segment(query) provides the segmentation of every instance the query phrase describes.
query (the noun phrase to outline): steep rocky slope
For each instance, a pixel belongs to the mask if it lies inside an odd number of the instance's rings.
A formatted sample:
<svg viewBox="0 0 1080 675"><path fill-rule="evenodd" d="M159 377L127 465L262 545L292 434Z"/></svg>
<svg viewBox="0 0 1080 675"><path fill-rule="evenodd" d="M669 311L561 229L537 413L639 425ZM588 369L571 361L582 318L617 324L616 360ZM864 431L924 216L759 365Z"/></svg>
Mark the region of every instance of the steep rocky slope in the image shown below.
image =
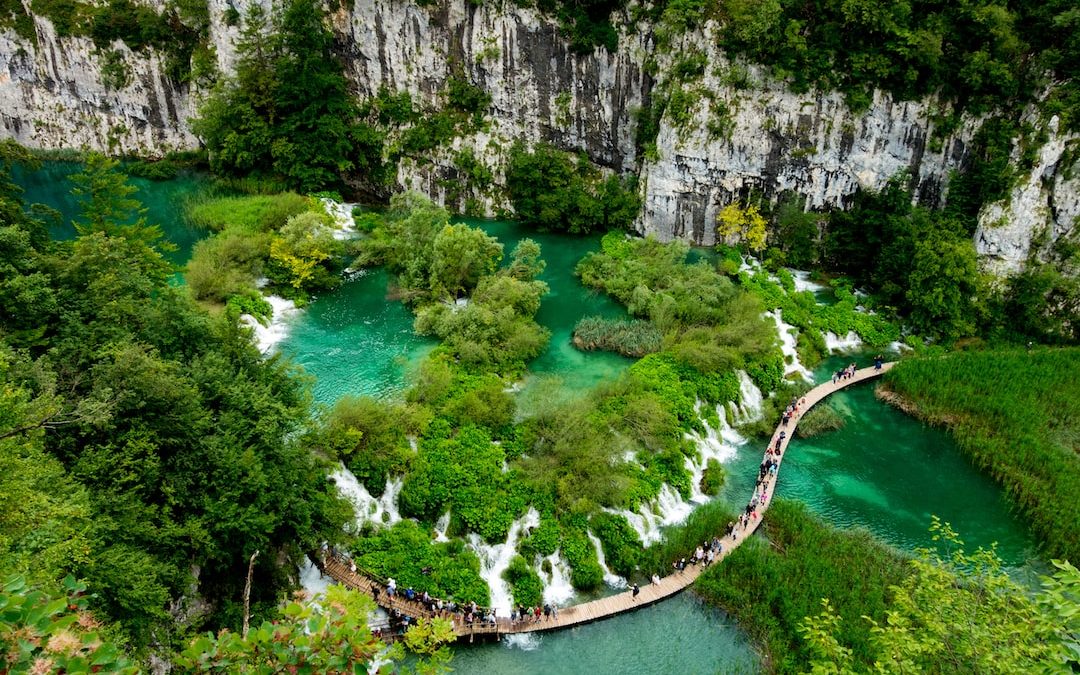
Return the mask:
<svg viewBox="0 0 1080 675"><path fill-rule="evenodd" d="M414 100L434 108L451 75L465 76L492 95L489 123L421 161L402 160L396 178L400 186L418 189L460 211L468 198L490 212L507 205L497 190L460 189L461 177L452 157L466 147L498 174L512 141L549 142L566 149L583 151L597 164L619 172L639 172L644 205L638 230L665 238L682 237L701 244L713 244L715 215L728 202L757 190L773 198L787 190L805 197L809 207L842 206L858 188L878 188L899 171L911 172L919 201L937 205L946 191L949 173L963 165L979 120L965 117L953 133L936 135L934 120L943 107L937 100L895 101L888 93L876 92L868 109L854 113L836 93L797 94L756 67L740 66L747 74L737 85L724 76L731 66L716 46L714 24L661 51L651 30L639 29L622 36L618 52L573 53L553 22L531 9L450 0L425 8L404 0L367 0L332 14L347 72L361 98L375 95L382 89L410 92ZM0 34L0 122L2 133L32 147L87 147L152 155L198 145L189 125L199 92L165 77L159 56L147 51L134 53L116 43L132 75L128 85L114 91L102 84L102 56L88 38L58 38L49 20L36 17L34 41L20 39L12 30ZM1017 270L1033 248L1043 250L1073 230L1080 211L1080 179L1073 176L1078 138L1058 133L1054 124L1031 172L1019 180L1005 201L985 208L975 243L997 272ZM687 48L703 49L709 63L694 88L708 91L688 121L662 117L654 151L642 156L635 141L637 110L648 108L674 55ZM223 71L233 66L238 29L226 24L227 0L210 0L210 38ZM721 132L713 122L723 116Z"/></svg>

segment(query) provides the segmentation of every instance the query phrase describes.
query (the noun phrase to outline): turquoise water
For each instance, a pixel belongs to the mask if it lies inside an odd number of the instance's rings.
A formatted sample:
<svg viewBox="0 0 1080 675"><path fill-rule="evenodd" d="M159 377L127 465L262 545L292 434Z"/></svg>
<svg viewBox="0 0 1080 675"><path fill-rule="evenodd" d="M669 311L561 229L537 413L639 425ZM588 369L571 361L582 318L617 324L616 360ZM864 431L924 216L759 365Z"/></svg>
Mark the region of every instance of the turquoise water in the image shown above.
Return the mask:
<svg viewBox="0 0 1080 675"><path fill-rule="evenodd" d="M1034 543L1024 526L1012 516L999 488L968 464L949 437L875 400L871 383L840 392L831 398L849 422L841 431L791 443L780 477L779 495L800 500L834 526L863 526L886 542L906 550L932 545L927 530L932 513L952 523L970 546L997 544L1006 563L1017 567L1034 557ZM499 643L458 647L453 666L459 673L681 673L754 672L760 661L743 633L723 614L685 594L638 612L576 629L540 636L531 650ZM370 270L315 301L288 327L289 335L278 347L315 377L315 399L328 405L343 394L396 395L406 386L409 371L435 343L412 333L412 315L401 303L387 299L387 276L382 270ZM528 367L531 374L560 377L565 390L576 395L623 371L633 361L609 353L581 353L569 343L573 326L583 315L625 316L624 310L610 299L583 288L572 274L578 259L598 246L598 237L575 238L531 232L514 223L471 220L505 243L507 257L516 241L528 235L540 244L547 267L542 277L550 287L536 319L552 331L550 347ZM204 185L199 176L185 176L168 182L134 180L151 216L180 248L169 257L181 265L200 236L183 222L178 203ZM80 168L76 164L49 163L39 172L18 171L15 178L26 190L27 201L44 203L61 211L66 220L52 231L55 237L72 237L71 218L78 214L67 177ZM741 506L750 494L763 447L751 442L728 465L729 481L721 497ZM817 381L824 381L845 359L834 359L819 367Z"/></svg>
<svg viewBox="0 0 1080 675"><path fill-rule="evenodd" d="M955 443L944 431L927 426L874 398L872 381L848 388L827 398L847 420L843 429L808 439L795 438L789 446L779 477L778 496L800 500L834 526L863 526L880 539L905 551L933 545L928 529L933 514L952 524L970 548L997 543L1004 562L1018 567L1035 558L1035 543L1025 525L1012 515L1003 493L990 478L976 470L958 451ZM751 492L764 447L758 442L743 447L728 468L729 482L722 494L733 503L743 503ZM828 381L830 374L847 362L858 361L860 366L871 365L872 357L828 359L815 373L815 382Z"/></svg>
<svg viewBox="0 0 1080 675"><path fill-rule="evenodd" d="M386 397L398 394L405 388L409 371L437 342L413 333L413 316L401 302L387 299L388 274L382 269L372 269L345 283L339 288L312 302L298 318L288 326L289 334L278 347L280 353L289 356L315 378L314 395L318 402L330 404L346 394Z"/></svg>
<svg viewBox="0 0 1080 675"><path fill-rule="evenodd" d="M549 329L552 333L548 348L527 367L531 375L559 376L565 391L576 393L587 391L603 381L617 377L633 360L608 352L583 352L573 347L571 338L574 326L582 317L596 315L611 318L627 318L626 310L605 295L585 288L573 274L577 262L589 252L599 249L600 236L575 237L537 232L518 223L486 220L461 219L471 225L480 227L503 243L507 261L515 244L523 238L531 238L539 244L546 268L539 278L548 284L549 292L543 299L536 317L537 322Z"/></svg>
<svg viewBox="0 0 1080 675"><path fill-rule="evenodd" d="M451 665L457 673L486 673L490 675L523 675L536 673L596 675L626 675L644 673L691 675L711 675L715 673L755 673L760 671L760 658L744 635L727 615L684 593L661 603L599 622L563 631L529 636L526 650L516 638L506 642L467 646L456 649Z"/></svg>
<svg viewBox="0 0 1080 675"><path fill-rule="evenodd" d="M194 243L207 235L205 231L191 228L184 219L182 205L185 200L208 186L208 179L201 174L187 173L166 181L153 181L134 177L129 180L138 190L134 196L146 206L148 223L161 226L167 240L176 245L176 250L165 255L175 265L184 265L190 257ZM74 186L69 177L83 169L82 164L74 162L43 162L39 170L30 170L16 164L12 177L24 190L23 198L27 204L40 203L60 212L60 220L50 224L50 235L56 239L73 239L76 235L72 221L80 216L78 201L70 192Z"/></svg>

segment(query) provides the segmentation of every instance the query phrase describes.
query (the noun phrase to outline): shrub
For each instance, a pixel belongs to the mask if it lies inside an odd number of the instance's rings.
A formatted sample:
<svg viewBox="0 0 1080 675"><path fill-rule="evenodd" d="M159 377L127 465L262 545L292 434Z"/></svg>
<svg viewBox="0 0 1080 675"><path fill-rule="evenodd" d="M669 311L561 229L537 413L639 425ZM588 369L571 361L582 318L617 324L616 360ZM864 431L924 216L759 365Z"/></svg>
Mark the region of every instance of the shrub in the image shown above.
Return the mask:
<svg viewBox="0 0 1080 675"><path fill-rule="evenodd" d="M503 572L503 578L509 585L515 606L535 607L543 604L543 583L538 574L521 555L515 555L511 561L509 567Z"/></svg>

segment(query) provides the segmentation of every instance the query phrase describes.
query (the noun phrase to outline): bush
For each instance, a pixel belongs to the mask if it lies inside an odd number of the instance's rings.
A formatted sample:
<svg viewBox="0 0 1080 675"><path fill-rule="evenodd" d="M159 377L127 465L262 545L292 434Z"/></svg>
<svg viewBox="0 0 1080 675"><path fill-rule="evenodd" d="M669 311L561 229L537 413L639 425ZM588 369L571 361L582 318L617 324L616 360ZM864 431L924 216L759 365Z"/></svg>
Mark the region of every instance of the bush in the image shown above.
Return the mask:
<svg viewBox="0 0 1080 675"><path fill-rule="evenodd" d="M521 555L515 555L511 561L509 567L503 572L503 579L509 584L514 604L518 606L534 607L543 604L543 583L538 574Z"/></svg>
<svg viewBox="0 0 1080 675"><path fill-rule="evenodd" d="M613 174L605 179L599 170L583 155L575 157L549 145L539 144L530 153L518 142L510 149L510 159L506 175L506 185L516 216L524 222L544 230L582 234L613 229L629 229L640 208L635 178L621 179Z"/></svg>
<svg viewBox="0 0 1080 675"><path fill-rule="evenodd" d="M213 198L194 201L187 205L185 214L188 220L193 226L216 231L231 229L245 230L251 232L275 232L283 228L289 218L305 212L322 208L309 199L293 192L284 192L279 194Z"/></svg>
<svg viewBox="0 0 1080 675"><path fill-rule="evenodd" d="M714 458L710 458L707 463L702 476L700 488L703 493L710 496L716 496L724 484L726 480L727 473L722 464Z"/></svg>
<svg viewBox="0 0 1080 675"><path fill-rule="evenodd" d="M485 606L489 605L489 588L480 576L480 560L459 541L432 543L429 533L414 522L405 519L391 527L358 538L351 546L358 568L381 579L394 578L400 591L410 587L419 592L426 591L433 596L462 603L475 602Z"/></svg>
<svg viewBox="0 0 1080 675"><path fill-rule="evenodd" d="M639 537L624 516L605 512L600 512L592 515L590 519L590 528L600 541L608 567L620 575L629 578L636 570L641 556L642 544Z"/></svg>

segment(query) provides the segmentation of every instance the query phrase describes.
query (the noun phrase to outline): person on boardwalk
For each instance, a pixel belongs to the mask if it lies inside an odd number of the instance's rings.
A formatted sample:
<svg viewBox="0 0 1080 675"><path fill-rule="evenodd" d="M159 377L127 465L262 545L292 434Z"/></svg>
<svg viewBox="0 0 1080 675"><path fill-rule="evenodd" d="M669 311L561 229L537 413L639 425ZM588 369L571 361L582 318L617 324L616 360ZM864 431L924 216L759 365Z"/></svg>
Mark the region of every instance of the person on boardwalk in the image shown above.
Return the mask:
<svg viewBox="0 0 1080 675"><path fill-rule="evenodd" d="M883 366L883 358L880 354L875 357L874 361L875 365L875 370L881 370Z"/></svg>
<svg viewBox="0 0 1080 675"><path fill-rule="evenodd" d="M632 588L632 599L635 601L640 592L640 588L639 585L635 583Z"/></svg>

